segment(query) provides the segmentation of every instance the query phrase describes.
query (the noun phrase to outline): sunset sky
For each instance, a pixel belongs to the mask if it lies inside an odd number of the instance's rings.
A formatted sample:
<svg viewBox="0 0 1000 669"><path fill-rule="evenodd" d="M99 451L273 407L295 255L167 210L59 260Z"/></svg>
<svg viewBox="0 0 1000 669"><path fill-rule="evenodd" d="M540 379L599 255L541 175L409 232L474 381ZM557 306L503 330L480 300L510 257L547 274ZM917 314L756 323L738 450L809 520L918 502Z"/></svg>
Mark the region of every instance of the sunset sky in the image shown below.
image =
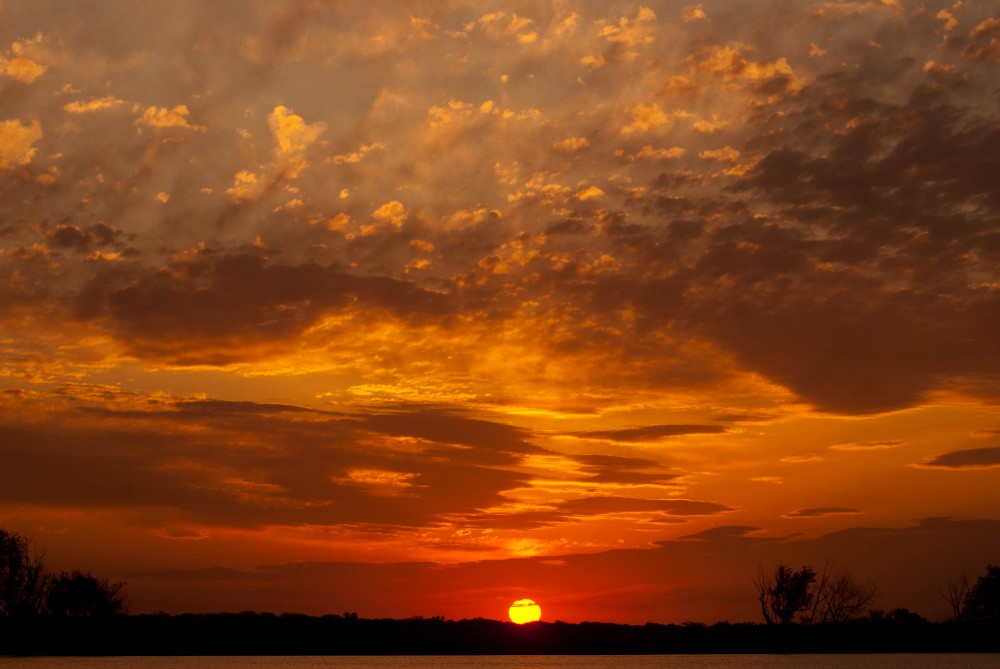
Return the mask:
<svg viewBox="0 0 1000 669"><path fill-rule="evenodd" d="M537 600L545 620L639 623L760 619L752 581L758 565L829 563L879 587L878 608L908 607L934 619L949 612L938 591L947 580L1000 562L1000 0L707 0L700 2L390 0L169 2L0 0L0 528L27 533L54 570L80 568L126 583L132 612L259 611L502 619L515 599Z"/></svg>

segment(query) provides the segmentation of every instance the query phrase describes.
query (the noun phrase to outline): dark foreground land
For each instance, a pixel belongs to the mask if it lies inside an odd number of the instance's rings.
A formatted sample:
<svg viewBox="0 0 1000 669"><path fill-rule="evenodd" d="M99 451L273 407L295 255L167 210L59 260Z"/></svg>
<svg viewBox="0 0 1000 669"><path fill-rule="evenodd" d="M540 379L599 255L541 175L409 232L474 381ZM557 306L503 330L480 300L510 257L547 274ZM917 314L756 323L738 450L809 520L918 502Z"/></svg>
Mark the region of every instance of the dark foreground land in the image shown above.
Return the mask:
<svg viewBox="0 0 1000 669"><path fill-rule="evenodd" d="M931 623L924 621L889 621L810 626L771 626L752 624L621 625L601 623L534 623L522 626L484 619L453 621L440 619L370 620L347 616L310 616L245 613L241 614L119 616L105 619L41 618L33 620L0 620L0 655L393 655L452 654L655 654L722 653L1000 652L1000 626L997 622Z"/></svg>

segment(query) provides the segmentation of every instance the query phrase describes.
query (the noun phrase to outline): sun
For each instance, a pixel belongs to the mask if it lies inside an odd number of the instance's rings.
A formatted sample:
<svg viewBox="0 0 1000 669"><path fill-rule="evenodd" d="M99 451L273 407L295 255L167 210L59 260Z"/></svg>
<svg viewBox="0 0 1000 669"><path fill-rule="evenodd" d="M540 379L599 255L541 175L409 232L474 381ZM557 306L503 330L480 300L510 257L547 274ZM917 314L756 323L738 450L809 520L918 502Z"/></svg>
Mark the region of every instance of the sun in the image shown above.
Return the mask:
<svg viewBox="0 0 1000 669"><path fill-rule="evenodd" d="M511 621L517 624L524 624L530 622L538 621L541 616L541 610L540 606L530 599L521 599L513 603L509 608L509 616Z"/></svg>

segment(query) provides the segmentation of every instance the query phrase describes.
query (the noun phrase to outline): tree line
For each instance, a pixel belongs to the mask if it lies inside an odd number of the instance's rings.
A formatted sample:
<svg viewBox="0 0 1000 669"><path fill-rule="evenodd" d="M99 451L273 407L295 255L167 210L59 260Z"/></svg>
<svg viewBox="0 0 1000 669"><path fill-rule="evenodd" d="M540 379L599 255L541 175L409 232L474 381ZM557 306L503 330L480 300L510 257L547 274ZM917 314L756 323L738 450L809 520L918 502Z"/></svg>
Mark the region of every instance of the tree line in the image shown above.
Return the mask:
<svg viewBox="0 0 1000 669"><path fill-rule="evenodd" d="M45 616L66 617L106 617L126 613L126 602L123 591L124 583L114 583L80 571L53 573L46 569L41 555L31 552L27 538L19 534L0 529L0 618L21 619Z"/></svg>
<svg viewBox="0 0 1000 669"><path fill-rule="evenodd" d="M905 609L896 609L888 613L871 607L879 592L872 581L861 582L846 571L836 572L831 564L827 563L820 572L807 564L796 570L782 563L770 571L759 566L754 582L762 616L768 625L848 623L860 620L905 619L920 616ZM941 595L952 607L952 621L1000 621L1000 566L987 565L986 573L971 584L965 576L948 582L941 591Z"/></svg>
<svg viewBox="0 0 1000 669"><path fill-rule="evenodd" d="M20 620L43 617L80 618L103 618L127 613L123 582L111 582L80 571L53 573L46 568L42 556L31 551L28 540L20 534L0 529L0 619ZM846 571L837 571L828 563L819 571L808 565L795 569L781 563L771 570L759 567L754 582L762 616L769 626L842 624L864 620L905 622L924 619L916 614L900 608L887 613L871 607L879 593L876 585L869 581L859 581ZM949 581L939 593L952 607L952 621L1000 621L1000 566L989 565L973 584L963 577ZM359 620L356 613L343 616L347 620Z"/></svg>

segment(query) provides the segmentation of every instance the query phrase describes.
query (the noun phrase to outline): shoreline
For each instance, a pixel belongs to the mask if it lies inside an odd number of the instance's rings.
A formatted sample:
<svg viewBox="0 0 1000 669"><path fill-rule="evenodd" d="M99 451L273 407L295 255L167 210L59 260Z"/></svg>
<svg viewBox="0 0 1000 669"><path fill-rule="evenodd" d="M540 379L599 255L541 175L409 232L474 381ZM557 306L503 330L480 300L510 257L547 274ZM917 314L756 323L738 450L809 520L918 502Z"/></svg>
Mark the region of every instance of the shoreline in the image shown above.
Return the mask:
<svg viewBox="0 0 1000 669"><path fill-rule="evenodd" d="M624 625L609 623L536 622L523 625L484 619L451 621L438 618L398 620L247 612L236 614L134 615L97 619L45 618L0 621L0 656L410 656L531 655L640 655L1000 653L1000 621L930 623L926 621L865 621L841 624L769 626L755 623L675 624Z"/></svg>

